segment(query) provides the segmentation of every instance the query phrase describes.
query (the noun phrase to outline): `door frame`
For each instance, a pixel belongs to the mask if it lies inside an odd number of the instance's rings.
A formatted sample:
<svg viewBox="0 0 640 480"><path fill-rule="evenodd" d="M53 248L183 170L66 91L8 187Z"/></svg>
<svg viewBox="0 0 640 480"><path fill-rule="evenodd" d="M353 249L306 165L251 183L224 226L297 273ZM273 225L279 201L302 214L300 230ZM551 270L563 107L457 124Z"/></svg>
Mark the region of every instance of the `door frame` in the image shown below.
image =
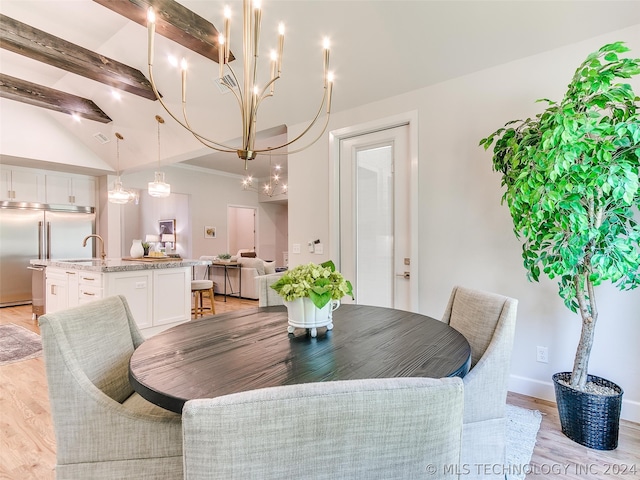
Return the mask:
<svg viewBox="0 0 640 480"><path fill-rule="evenodd" d="M330 255L339 270L341 264L340 249L340 178L339 165L341 140L405 125L409 127L408 153L410 161L410 211L409 216L411 225L409 234L411 246L410 251L412 280L411 285L411 311L419 312L419 275L418 220L418 112L415 110L365 123L334 130L329 132L329 219Z"/></svg>

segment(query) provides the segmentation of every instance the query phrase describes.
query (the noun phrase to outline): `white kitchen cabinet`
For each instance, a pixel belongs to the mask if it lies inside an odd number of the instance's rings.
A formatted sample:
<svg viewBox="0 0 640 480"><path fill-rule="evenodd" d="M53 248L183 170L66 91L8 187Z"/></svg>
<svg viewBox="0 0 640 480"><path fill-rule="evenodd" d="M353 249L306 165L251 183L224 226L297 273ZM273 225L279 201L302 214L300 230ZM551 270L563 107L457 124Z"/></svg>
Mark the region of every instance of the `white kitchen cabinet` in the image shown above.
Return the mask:
<svg viewBox="0 0 640 480"><path fill-rule="evenodd" d="M50 204L70 204L80 206L95 206L95 179L91 177L76 175L52 174L47 173L45 178L46 190L46 202Z"/></svg>
<svg viewBox="0 0 640 480"><path fill-rule="evenodd" d="M101 273L92 272L88 272L80 270L78 273L78 303L81 304L89 302L98 299L103 298L102 275Z"/></svg>
<svg viewBox="0 0 640 480"><path fill-rule="evenodd" d="M23 168L7 166L0 166L0 199L4 201L11 201L35 203L45 203L45 175L35 170Z"/></svg>
<svg viewBox="0 0 640 480"><path fill-rule="evenodd" d="M153 299L152 294L153 276L151 270L140 270L136 271L120 272L107 273L103 274L105 279L105 288L106 296L123 295L126 299L134 319L141 330L153 327Z"/></svg>
<svg viewBox="0 0 640 480"><path fill-rule="evenodd" d="M78 272L73 270L46 268L46 314L73 307L78 305Z"/></svg>
<svg viewBox="0 0 640 480"><path fill-rule="evenodd" d="M191 313L191 268L174 268L172 269L159 269L153 271L154 304L153 309L153 326L160 326L179 322L186 318L190 319Z"/></svg>

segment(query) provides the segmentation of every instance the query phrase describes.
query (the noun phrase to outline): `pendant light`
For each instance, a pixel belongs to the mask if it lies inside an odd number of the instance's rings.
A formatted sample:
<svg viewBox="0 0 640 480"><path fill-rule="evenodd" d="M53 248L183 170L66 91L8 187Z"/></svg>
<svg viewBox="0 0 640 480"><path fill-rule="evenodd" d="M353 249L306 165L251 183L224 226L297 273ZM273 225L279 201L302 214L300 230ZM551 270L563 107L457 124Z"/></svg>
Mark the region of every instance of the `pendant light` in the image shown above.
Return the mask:
<svg viewBox="0 0 640 480"><path fill-rule="evenodd" d="M115 132L116 140L117 174L113 189L108 191L108 200L110 203L121 204L125 204L137 200L137 195L135 192L124 189L121 180L119 166L119 141L124 139L120 133Z"/></svg>
<svg viewBox="0 0 640 480"><path fill-rule="evenodd" d="M168 197L170 194L170 184L166 183L165 180L164 172L161 171L156 171L154 175L154 181L148 183L148 191L149 195L154 197L161 198ZM164 119L160 116L156 114L155 118L158 123L158 170L160 169L160 124L164 124Z"/></svg>

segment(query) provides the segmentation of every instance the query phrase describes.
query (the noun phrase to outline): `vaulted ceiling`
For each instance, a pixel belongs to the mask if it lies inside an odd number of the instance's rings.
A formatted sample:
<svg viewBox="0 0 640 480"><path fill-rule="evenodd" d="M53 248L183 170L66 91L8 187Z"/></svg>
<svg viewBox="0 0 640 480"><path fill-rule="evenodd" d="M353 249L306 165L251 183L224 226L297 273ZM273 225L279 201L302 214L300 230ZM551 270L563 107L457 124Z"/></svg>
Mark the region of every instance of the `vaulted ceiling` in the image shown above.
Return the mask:
<svg viewBox="0 0 640 480"><path fill-rule="evenodd" d="M287 26L282 78L276 88L276 96L265 101L258 118L258 129L282 132L283 126L300 123L314 116L322 91L321 37L329 36L332 42L331 63L336 75L333 105L334 112L375 101L619 29L640 24L640 1L627 1L401 1L264 0L263 5L262 47L264 56L276 43L276 24L283 20ZM2 121L6 123L7 113L21 109L29 115L48 115L68 135L114 167L113 145L96 142L96 133L112 139L116 131L124 134L120 162L124 170L152 169L157 161L157 124L153 116L160 114L168 120L162 128L162 163L186 162L224 171L242 173L242 162L230 154L214 155L172 121L157 102L120 89L120 100L115 99L113 82L83 76L61 64L50 64L3 43L0 52L0 88L9 82L32 94L30 104L18 103L14 97L0 99ZM118 72L147 77L147 28L117 12L118 7L141 7L150 0L1 0L0 14L30 27L36 38L39 30L84 49L119 66ZM190 65L187 96L192 124L223 142L239 135L239 117L234 96L222 93L214 83L218 65L202 55L175 42L157 35L154 74L160 91L168 104L180 111L180 74L166 62L167 55L186 58ZM230 3L233 10L231 48L238 57L241 52L241 1L180 0L178 6L193 12L177 14L184 30L190 30L198 16L220 29L224 4ZM92 102L104 117L88 104L93 117L76 124L67 114L40 107L38 101L56 93ZM10 21L3 17L3 29ZM167 5L167 0L152 0ZM33 140L25 134L25 143Z"/></svg>

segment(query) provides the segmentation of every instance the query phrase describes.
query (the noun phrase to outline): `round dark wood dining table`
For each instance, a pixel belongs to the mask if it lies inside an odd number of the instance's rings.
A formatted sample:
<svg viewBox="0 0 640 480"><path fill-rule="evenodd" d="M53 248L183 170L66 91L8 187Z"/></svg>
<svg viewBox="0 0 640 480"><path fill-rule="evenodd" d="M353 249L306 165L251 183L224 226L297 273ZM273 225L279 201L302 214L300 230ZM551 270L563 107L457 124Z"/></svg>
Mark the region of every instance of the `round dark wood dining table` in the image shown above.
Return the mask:
<svg viewBox="0 0 640 480"><path fill-rule="evenodd" d="M190 321L173 327L146 340L136 349L130 360L129 375L133 388L145 399L166 409L179 413L188 399L209 398L261 388L315 382L372 378L465 376L470 366L471 348L463 335L443 322L420 314L387 308L344 304L333 313L334 330L319 329L315 339L304 329L298 329L292 334L287 333L287 310L281 306L241 310Z"/></svg>

